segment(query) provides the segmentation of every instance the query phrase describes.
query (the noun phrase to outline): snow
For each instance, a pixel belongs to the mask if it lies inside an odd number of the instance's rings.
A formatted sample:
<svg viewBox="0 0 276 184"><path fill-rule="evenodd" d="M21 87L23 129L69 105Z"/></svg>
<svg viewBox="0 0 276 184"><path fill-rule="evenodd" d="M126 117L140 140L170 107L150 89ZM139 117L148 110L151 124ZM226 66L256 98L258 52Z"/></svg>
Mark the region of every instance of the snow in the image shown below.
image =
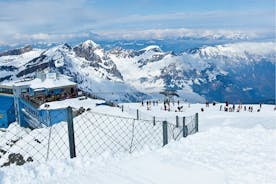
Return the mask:
<svg viewBox="0 0 276 184"><path fill-rule="evenodd" d="M8 86L10 87L14 85L15 86L22 86L27 85L31 87L29 88L35 89L39 89L46 88L50 89L51 88L55 88L67 86L75 86L76 84L76 83L69 80L68 77L61 75L61 76L53 78L48 77L47 76L45 80L43 80L39 78L31 79L27 79L14 81L10 81L1 83L2 86Z"/></svg>
<svg viewBox="0 0 276 184"><path fill-rule="evenodd" d="M27 78L22 80L9 81L5 82L1 82L1 86L10 87L11 89L13 85L15 86L19 86L30 85L32 80L32 79Z"/></svg>
<svg viewBox="0 0 276 184"><path fill-rule="evenodd" d="M40 106L40 109L46 109L45 104L48 104L47 109L53 109L66 108L70 106L70 107L77 108L77 109L81 107L88 108L96 107L97 102L98 103L102 103L105 101L101 100L95 100L88 98L84 97L72 98L59 101L48 102Z"/></svg>
<svg viewBox="0 0 276 184"><path fill-rule="evenodd" d="M164 79L160 76L165 75L161 73L163 69L165 74L170 67L173 69L170 71L175 71L179 73L180 77L183 75L183 71L187 70L188 71L194 69L199 70L203 70L210 66L206 61L195 56L188 54L183 54L179 56L175 56L170 53L162 52L161 50L157 52L152 49L158 49L159 47L155 45L151 45L139 51L146 51L141 54L133 57L121 57L121 55L110 53L109 52L109 56L116 65L120 71L124 79L124 82L136 88L145 93L153 93L157 94L164 89L165 83ZM183 89L181 93L184 95L185 93L185 98L193 99L192 102L202 102L202 98L196 93L192 89L192 81L188 81L182 80L179 85ZM219 72L213 71L215 72L209 74L211 79L215 79L215 75ZM163 56L159 60L155 58L157 56ZM140 61L143 61L147 64L141 65Z"/></svg>
<svg viewBox="0 0 276 184"><path fill-rule="evenodd" d="M272 184L276 182L276 175L275 171L276 167L275 145L276 137L276 114L273 110L274 106L270 105L263 105L260 112L255 111L259 108L259 105L253 105L254 112L243 111L239 112L224 112L219 110L221 103L214 106L206 107L202 104L183 104L184 108L183 112L170 112L161 110L161 106L152 106L150 111L139 104L123 104L129 108L134 109L138 108L141 112L165 118L169 120L173 121L176 115L191 115L195 112L199 112L199 127L199 133L189 136L178 141L172 142L163 148L157 149L146 148L130 155L125 153L114 155L105 151L100 157L80 157L70 160L60 160L37 163L30 163L20 167L13 166L0 168L0 183L80 183L92 183L149 184L156 183L160 184L175 183L173 184L187 183L191 184L195 183L230 184ZM99 111L107 113L115 113L119 116L127 115L127 112L121 112L116 108L101 106L97 106L93 110L100 107ZM86 104L93 103L89 100L80 103ZM75 98L70 103L76 103ZM204 112L198 111L204 107ZM80 135L76 138L86 137ZM75 128L79 130L78 124ZM42 133L38 131L38 136Z"/></svg>
<svg viewBox="0 0 276 184"><path fill-rule="evenodd" d="M58 46L57 47L50 49L46 52L47 56L50 60L53 57L57 58L61 58L60 63L65 66L70 66L66 72L68 75L73 76L78 83L78 87L83 90L87 92L91 92L98 97L109 99L114 99L127 101L130 97L134 98L139 91L133 87L127 84L123 83L119 77L108 71L113 65L111 63L110 66L100 62L98 63L103 67L96 67L91 66L91 61L89 61L84 58L76 56L75 52L66 47ZM99 56L104 58L104 52L100 47L96 47L96 49L92 51ZM92 45L93 47L93 42L89 41L82 43L87 46ZM105 62L109 61L101 58ZM56 51L59 50L59 52Z"/></svg>
<svg viewBox="0 0 276 184"><path fill-rule="evenodd" d="M99 47L100 47L98 44L91 40L87 40L81 44L85 47L83 48L94 47L92 48L96 47L94 48Z"/></svg>
<svg viewBox="0 0 276 184"><path fill-rule="evenodd" d="M79 86L83 91L99 93L101 98L107 98L111 96L110 94L106 95L101 95L109 92L111 94L114 88L119 95L112 95L113 99L129 101L131 92L136 93L142 92L147 94L154 93L158 93L167 87L167 80L171 80L171 87L183 89L185 95L190 99L197 99L191 102L202 102L202 97L192 90L193 84L208 83L216 80L218 75L227 75L227 71L236 71L241 65L236 64L247 64L264 61L274 62L275 43L271 42L240 42L221 45L207 46L198 49L196 53L185 52L176 56L171 53L162 51L158 45L151 45L139 51L114 49L113 52L107 51L91 40L87 40L78 46L85 48L95 57L95 61L89 61L82 57L77 56L73 49L65 45L61 45L45 50L34 50L18 56L6 56L0 57L0 66L10 66L13 71L9 71L9 69L5 69L0 72L0 79L12 75L11 79L15 81L17 73L26 69L27 65L33 64L28 62L40 56L41 62L46 63L54 60L55 68L65 74L74 77L75 81L81 84ZM43 64L36 60L34 65ZM233 76L230 72L228 78ZM138 96L136 95L130 97L133 98ZM167 76L172 76L172 80ZM249 86L244 86L245 90ZM125 94L123 89L127 89Z"/></svg>
<svg viewBox="0 0 276 184"><path fill-rule="evenodd" d="M0 66L13 66L18 68L22 67L28 62L34 58L38 57L43 51L44 50L38 49L34 49L31 51L27 52L20 55L8 56L4 56L0 57Z"/></svg>
<svg viewBox="0 0 276 184"><path fill-rule="evenodd" d="M108 155L103 159L90 159L89 161L81 159L75 159L74 162L61 162L49 163L46 165L39 164L34 167L30 164L29 166L24 168L20 167L13 169L9 168L5 170L9 171L11 175L7 176L2 179L3 183L53 183L94 183L107 184L111 183L130 184L149 184L153 183L164 184L170 183L179 184L183 183L183 181L191 183L204 183L205 181L209 181L214 184L220 184L223 180L223 173L220 172L214 169L207 168L200 164L192 163L185 159L185 165L181 165L176 159L172 162L167 161L172 155L166 155L166 149L162 152L146 152L136 156L131 157L126 154L124 160L111 157ZM20 175L16 175L12 178L13 173L21 173Z"/></svg>
<svg viewBox="0 0 276 184"><path fill-rule="evenodd" d="M67 86L73 86L77 84L73 82L67 79L67 78L60 77L55 79L46 78L45 80L40 80L42 79L37 78L31 81L30 82L30 88L36 89L39 88L46 88L50 89L51 88L55 88Z"/></svg>
<svg viewBox="0 0 276 184"><path fill-rule="evenodd" d="M70 106L71 107L74 109L78 109L82 107L82 108L87 109L91 109L91 111L100 113L103 112L110 115L118 115L118 114L125 117L132 117L132 116L128 114L121 111L121 108L117 107L113 107L106 105L104 100L100 100L88 98L84 97L86 96L82 96L77 98L72 98L59 101L49 102L46 103L41 105L40 108L41 109L49 109L47 110L53 109L57 109L66 108ZM48 104L47 105L47 106L44 105Z"/></svg>
<svg viewBox="0 0 276 184"><path fill-rule="evenodd" d="M161 52L161 48L157 45L151 45L149 46L148 46L140 50L141 51L149 51L155 49Z"/></svg>
<svg viewBox="0 0 276 184"><path fill-rule="evenodd" d="M242 89L244 91L249 91L254 89L250 87L247 87Z"/></svg>
<svg viewBox="0 0 276 184"><path fill-rule="evenodd" d="M30 51L19 55L4 56L0 57L0 68L3 67L0 73L0 78L1 78L14 75L12 78L13 79L18 79L15 76L18 72L25 69L27 64L33 59L40 56L43 52L43 50L39 49L34 49ZM9 69L5 69L6 66ZM9 68L10 66L11 70Z"/></svg>
<svg viewBox="0 0 276 184"><path fill-rule="evenodd" d="M239 42L241 43L236 43L228 44L213 46L208 46L200 49L200 53L209 58L220 56L222 56L232 58L241 58L246 59L248 58L248 54L261 56L262 57L266 55L273 54L276 52L276 50L275 43L271 42Z"/></svg>

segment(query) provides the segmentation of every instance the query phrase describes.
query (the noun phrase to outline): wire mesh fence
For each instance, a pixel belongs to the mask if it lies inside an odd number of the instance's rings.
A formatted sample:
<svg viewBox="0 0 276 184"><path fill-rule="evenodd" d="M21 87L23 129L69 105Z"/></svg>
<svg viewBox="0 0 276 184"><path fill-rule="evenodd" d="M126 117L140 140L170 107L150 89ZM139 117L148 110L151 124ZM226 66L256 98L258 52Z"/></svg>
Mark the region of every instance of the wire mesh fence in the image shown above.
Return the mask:
<svg viewBox="0 0 276 184"><path fill-rule="evenodd" d="M68 108L68 116L67 121L63 121L48 127L33 129L23 128L15 123L11 125L8 129L0 129L0 166L7 166L13 164L22 165L26 162L56 160L77 157L94 157L102 155L106 152L110 154L131 153L142 150L145 148L159 148L167 144L172 141L180 139L198 131L198 114L187 117L179 117L178 121L174 122L162 121L153 119L151 120L143 120L134 118L117 116L89 111L86 111L73 118L72 108ZM53 116L51 118L59 118Z"/></svg>
<svg viewBox="0 0 276 184"><path fill-rule="evenodd" d="M137 150L143 149L142 147L151 145L152 146L162 146L162 122L156 122L154 126L153 121L142 120L138 120L131 118L122 117L92 112L88 112L74 119L74 129L76 148L76 152L77 156L94 155L99 155L105 152L108 152L113 154L121 152L127 152L131 153Z"/></svg>
<svg viewBox="0 0 276 184"><path fill-rule="evenodd" d="M0 132L0 166L7 166L11 164L22 165L27 162L30 162L36 160L46 160L46 153L43 148L47 146L47 142L48 140L46 135L42 133L40 129L37 129L32 131L28 129L19 127L17 124L13 124L9 129L1 129Z"/></svg>
<svg viewBox="0 0 276 184"><path fill-rule="evenodd" d="M67 123L65 122L60 123L60 124L50 127L31 130L26 128L22 128L15 124L5 130L0 128L0 166L6 166L14 164L17 165L22 165L26 163L26 162L41 161L53 160L69 158L69 148Z"/></svg>

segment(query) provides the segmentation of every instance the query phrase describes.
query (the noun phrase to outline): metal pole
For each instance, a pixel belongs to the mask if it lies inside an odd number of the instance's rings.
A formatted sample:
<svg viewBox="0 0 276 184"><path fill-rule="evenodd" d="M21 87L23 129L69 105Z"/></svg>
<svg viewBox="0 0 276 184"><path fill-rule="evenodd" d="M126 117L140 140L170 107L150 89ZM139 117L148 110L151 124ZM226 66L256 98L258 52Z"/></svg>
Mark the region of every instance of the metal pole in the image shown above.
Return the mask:
<svg viewBox="0 0 276 184"><path fill-rule="evenodd" d="M69 144L70 158L72 158L76 157L75 142L74 134L73 117L72 109L73 108L69 107L67 109L67 118L68 132Z"/></svg>
<svg viewBox="0 0 276 184"><path fill-rule="evenodd" d="M48 127L51 126L51 120L49 110L46 110L46 122Z"/></svg>
<svg viewBox="0 0 276 184"><path fill-rule="evenodd" d="M198 114L197 112L195 115L195 127L197 133L198 131L198 125L199 121Z"/></svg>
<svg viewBox="0 0 276 184"><path fill-rule="evenodd" d="M50 147L51 136L52 128L51 126L49 130L48 142L47 153L46 157L46 161L48 161L49 157Z"/></svg>
<svg viewBox="0 0 276 184"><path fill-rule="evenodd" d="M176 116L176 126L178 129L179 125L179 118L180 117Z"/></svg>
<svg viewBox="0 0 276 184"><path fill-rule="evenodd" d="M121 110L122 108L122 112L124 112L124 107L123 104Z"/></svg>
<svg viewBox="0 0 276 184"><path fill-rule="evenodd" d="M186 137L187 135L187 128L185 124L186 119L187 118L183 117L183 137Z"/></svg>
<svg viewBox="0 0 276 184"><path fill-rule="evenodd" d="M167 128L168 124L167 121L163 121L162 125L163 129L163 146L167 145L168 143L168 133Z"/></svg>
<svg viewBox="0 0 276 184"><path fill-rule="evenodd" d="M139 111L138 108L136 114L137 112L137 120L139 120Z"/></svg>
<svg viewBox="0 0 276 184"><path fill-rule="evenodd" d="M153 116L153 126L157 125L156 124L155 116Z"/></svg>

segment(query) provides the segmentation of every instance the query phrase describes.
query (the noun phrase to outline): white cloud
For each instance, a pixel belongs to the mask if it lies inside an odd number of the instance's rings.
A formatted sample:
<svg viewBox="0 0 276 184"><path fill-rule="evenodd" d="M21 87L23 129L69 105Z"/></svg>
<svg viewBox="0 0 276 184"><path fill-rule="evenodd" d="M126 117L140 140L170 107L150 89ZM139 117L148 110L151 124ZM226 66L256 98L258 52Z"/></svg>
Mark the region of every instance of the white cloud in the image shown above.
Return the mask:
<svg viewBox="0 0 276 184"><path fill-rule="evenodd" d="M0 40L0 45L6 45L6 42Z"/></svg>
<svg viewBox="0 0 276 184"><path fill-rule="evenodd" d="M48 40L50 39L50 35L45 33L37 33L35 34L15 34L13 37L14 39L19 40Z"/></svg>
<svg viewBox="0 0 276 184"><path fill-rule="evenodd" d="M155 39L177 38L180 37L191 37L195 38L206 37L213 38L215 39L223 36L223 37L231 39L236 38L254 38L260 35L256 32L252 31L229 30L220 30L192 29L182 28L178 28L176 29L159 29L137 30L133 30L135 31L127 30L105 31L98 33L107 39L150 39L148 38Z"/></svg>
<svg viewBox="0 0 276 184"><path fill-rule="evenodd" d="M35 0L22 0L18 1L12 0L8 1L0 1L0 44L8 43L8 44L21 42L25 42L37 40L42 41L53 41L57 42L76 37L88 36L86 32L93 31L111 39L118 38L133 39L154 38L161 39L169 37L190 36L194 36L213 35L218 36L222 35L233 36L239 34L252 36L252 31L226 31L229 30L243 28L247 26L258 25L260 22L275 28L275 24L271 23L272 12L254 11L223 11L183 12L167 13L169 12L155 13L150 14L151 10L146 13L142 14L135 12L122 13L108 9L95 7L92 0L49 0L45 1ZM266 30L271 29L264 26L259 26ZM192 29L185 29L181 27L188 27ZM225 28L220 31L219 28Z"/></svg>
<svg viewBox="0 0 276 184"><path fill-rule="evenodd" d="M74 1L72 0L50 0L46 1L32 0L27 0L25 1L0 1L0 29L1 27L0 38L1 42L13 42L19 38L24 39L35 39L42 40L51 39L53 35L71 34L83 30L83 26L89 23L93 24L96 20L96 19L100 19L105 16L105 15L92 7L86 7L87 0Z"/></svg>

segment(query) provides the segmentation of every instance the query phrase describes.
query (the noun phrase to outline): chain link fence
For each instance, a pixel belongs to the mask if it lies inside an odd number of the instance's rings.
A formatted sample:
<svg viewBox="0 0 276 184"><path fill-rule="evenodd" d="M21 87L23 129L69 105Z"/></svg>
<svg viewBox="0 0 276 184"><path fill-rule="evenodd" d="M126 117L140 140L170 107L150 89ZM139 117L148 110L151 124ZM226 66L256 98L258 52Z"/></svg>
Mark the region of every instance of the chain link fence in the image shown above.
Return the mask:
<svg viewBox="0 0 276 184"><path fill-rule="evenodd" d="M94 112L87 110L81 114L73 118L73 110L69 107L65 113L67 114L67 120L51 126L32 130L27 128L23 128L15 123L11 124L8 129L0 129L0 166L7 166L13 164L18 165L22 165L27 162L40 161L56 160L77 157L94 157L102 155L105 153L111 154L130 153L143 150L145 148L153 149L162 147L172 141L176 141L198 131L198 114L187 117L179 117L177 121L173 123L166 121L154 120L144 120Z"/></svg>

